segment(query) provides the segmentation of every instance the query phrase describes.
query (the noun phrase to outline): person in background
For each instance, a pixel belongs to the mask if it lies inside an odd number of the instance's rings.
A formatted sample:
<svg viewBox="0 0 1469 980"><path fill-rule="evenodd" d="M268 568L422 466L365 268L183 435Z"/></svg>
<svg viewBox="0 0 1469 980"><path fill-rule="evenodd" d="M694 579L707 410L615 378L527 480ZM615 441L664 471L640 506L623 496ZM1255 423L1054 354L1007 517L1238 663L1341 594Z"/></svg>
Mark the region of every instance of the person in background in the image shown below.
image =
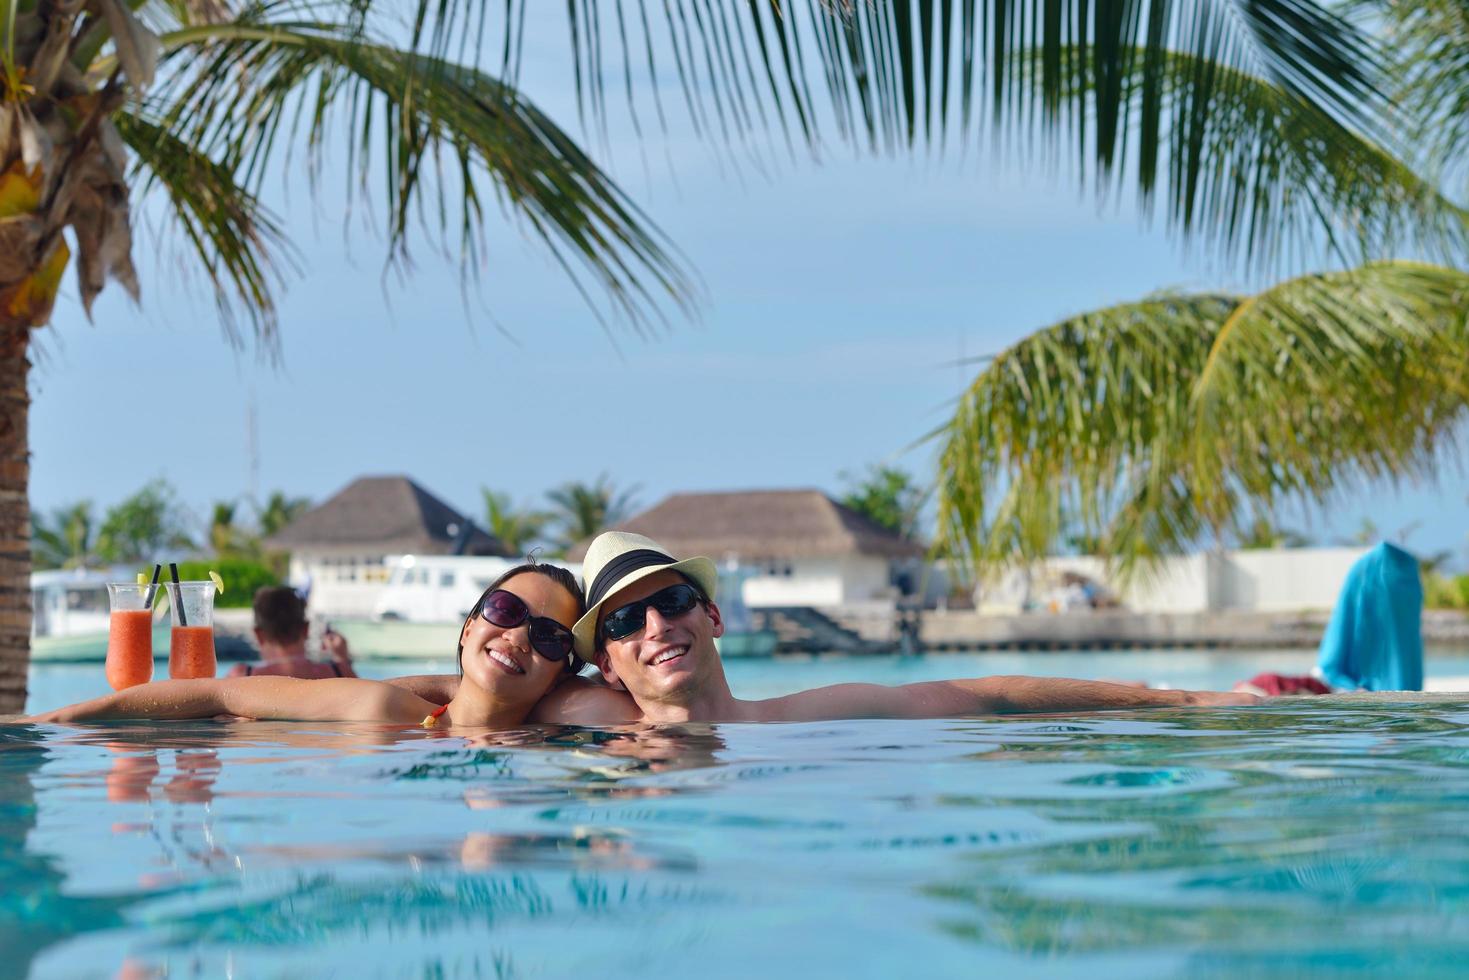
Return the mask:
<svg viewBox="0 0 1469 980"><path fill-rule="evenodd" d="M309 630L305 600L290 587L261 587L256 593L253 602L256 641L261 653L261 662L252 664L235 664L226 677L285 676L306 679L357 676L353 668L346 639L327 626L320 646L329 659L325 661L312 660L307 656L306 646Z"/></svg>

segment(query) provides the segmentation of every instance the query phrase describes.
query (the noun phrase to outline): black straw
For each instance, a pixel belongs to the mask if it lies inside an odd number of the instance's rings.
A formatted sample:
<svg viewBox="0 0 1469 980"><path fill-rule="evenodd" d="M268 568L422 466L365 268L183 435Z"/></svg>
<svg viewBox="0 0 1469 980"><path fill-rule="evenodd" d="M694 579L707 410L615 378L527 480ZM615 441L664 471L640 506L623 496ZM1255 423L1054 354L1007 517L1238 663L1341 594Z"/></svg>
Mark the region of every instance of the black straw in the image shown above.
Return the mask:
<svg viewBox="0 0 1469 980"><path fill-rule="evenodd" d="M176 588L174 598L180 627L187 626L187 622L184 608L184 604L180 586L180 581L176 563L170 562L169 564L171 579Z"/></svg>
<svg viewBox="0 0 1469 980"><path fill-rule="evenodd" d="M145 610L151 610L156 594L161 571L161 564L155 563L151 582L149 586L145 599Z"/></svg>

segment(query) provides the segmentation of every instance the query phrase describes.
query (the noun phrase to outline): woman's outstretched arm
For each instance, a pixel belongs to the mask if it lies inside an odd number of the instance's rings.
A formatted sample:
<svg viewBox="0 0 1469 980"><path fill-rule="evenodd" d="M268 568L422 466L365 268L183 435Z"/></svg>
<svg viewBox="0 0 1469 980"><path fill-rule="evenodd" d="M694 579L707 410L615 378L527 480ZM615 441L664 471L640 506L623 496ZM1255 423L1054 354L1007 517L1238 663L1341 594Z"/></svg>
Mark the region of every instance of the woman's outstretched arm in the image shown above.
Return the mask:
<svg viewBox="0 0 1469 980"><path fill-rule="evenodd" d="M312 680L266 676L262 677L157 681L23 719L35 723L66 723L90 720L134 718L157 719L195 719L227 714L257 719L328 721L365 721L417 723L435 706L409 692L378 682L352 678Z"/></svg>

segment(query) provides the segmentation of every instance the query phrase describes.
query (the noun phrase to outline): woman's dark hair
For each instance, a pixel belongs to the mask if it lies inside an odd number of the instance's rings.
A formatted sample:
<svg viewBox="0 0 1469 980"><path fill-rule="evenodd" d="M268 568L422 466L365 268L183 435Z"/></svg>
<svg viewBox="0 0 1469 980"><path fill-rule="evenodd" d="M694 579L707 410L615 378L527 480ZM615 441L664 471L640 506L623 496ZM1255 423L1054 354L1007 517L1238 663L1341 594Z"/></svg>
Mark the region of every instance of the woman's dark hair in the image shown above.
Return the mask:
<svg viewBox="0 0 1469 980"><path fill-rule="evenodd" d="M537 562L532 559L509 569L496 578L482 593L471 609L462 626L456 654L456 667L459 677L463 677L462 644L465 630L478 614L484 597L515 576L528 573L542 575L563 588L573 598L578 619L586 611L582 589L575 576L568 570L556 565ZM566 672L573 674L580 673L587 665L572 652L566 659Z"/></svg>

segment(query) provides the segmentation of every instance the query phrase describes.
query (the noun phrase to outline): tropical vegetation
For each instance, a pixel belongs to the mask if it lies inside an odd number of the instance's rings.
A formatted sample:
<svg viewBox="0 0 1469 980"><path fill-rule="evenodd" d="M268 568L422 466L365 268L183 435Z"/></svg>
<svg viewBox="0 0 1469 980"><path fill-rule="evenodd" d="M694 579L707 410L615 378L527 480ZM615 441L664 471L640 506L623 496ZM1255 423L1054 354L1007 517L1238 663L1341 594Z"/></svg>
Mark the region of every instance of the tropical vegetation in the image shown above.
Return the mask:
<svg viewBox="0 0 1469 980"><path fill-rule="evenodd" d="M1425 606L1430 609L1447 609L1469 611L1469 574L1449 575L1436 572L1430 572L1424 575L1424 596Z"/></svg>
<svg viewBox="0 0 1469 980"><path fill-rule="evenodd" d="M1469 185L1469 5L1460 0L1432 0L1422 4L1357 3L1379 32L1368 40L1372 92L1385 93L1398 109L1363 129L1406 171L1422 173L1426 211L1404 210L1404 237L1340 256L1389 254L1392 247L1438 256L1449 264L1380 260L1286 280L1253 295L1161 295L1067 318L986 359L941 434L940 537L975 575L1034 560L1064 542L1080 540L1130 574L1157 557L1205 544L1293 543L1274 521L1285 505L1327 504L1366 484L1432 478L1469 412L1469 289L1461 201Z"/></svg>
<svg viewBox="0 0 1469 980"><path fill-rule="evenodd" d="M922 509L928 498L928 493L907 470L891 465L876 465L871 467L860 477L842 474L849 487L839 500L845 506L865 516L881 527L906 536L916 537Z"/></svg>
<svg viewBox="0 0 1469 980"><path fill-rule="evenodd" d="M84 568L90 565L131 564L153 560L154 556L169 552L192 551L196 546L188 527L189 520L173 489L165 480L154 480L107 510L99 522L94 518L92 501L80 501L58 508L49 516L32 514L32 560L38 568Z"/></svg>
<svg viewBox="0 0 1469 980"><path fill-rule="evenodd" d="M290 152L302 153L317 176L332 147L344 152L348 184L384 204L390 255L405 260L414 217L456 244L468 271L478 267L491 194L549 249L583 294L646 328L665 304L688 305L692 278L656 230L581 148L517 88L527 1L389 4L360 0L269 0L236 6L222 0L0 0L0 486L0 590L27 595L27 348L31 329L45 324L74 249L80 297L87 308L109 280L140 293L131 259L133 194L157 193L195 267L214 286L227 335L237 340L242 321L273 350L276 293L295 256L260 194L263 178ZM722 144L823 152L835 140L874 152L988 143L1071 160L1078 183L1109 198L1121 190L1186 238L1264 269L1312 252L1373 257L1403 243L1433 255L1459 247L1464 217L1393 151L1398 128L1378 44L1348 18L1307 0L1209 0L1144 8L1010 0L755 0L667 0L660 17L616 0L575 0L567 4L572 72L589 129L603 126L620 91L635 129L667 124L676 98L697 134ZM0 711L17 706L25 687L25 613L9 608L0 619ZM488 20L498 43L482 45Z"/></svg>
<svg viewBox="0 0 1469 980"><path fill-rule="evenodd" d="M1468 414L1469 272L1419 263L1382 261L1341 272L1301 276L1250 296L1216 294L1162 295L1072 317L1029 336L989 361L963 395L944 437L939 492L940 538L968 560L972 572L1040 559L1077 527L1126 573L1153 558L1224 540L1303 499L1325 502L1364 482L1430 476Z"/></svg>
<svg viewBox="0 0 1469 980"><path fill-rule="evenodd" d="M98 523L91 501L80 501L58 508L50 515L32 514L32 563L38 569L131 566L144 570L154 562L179 559L181 574L204 579L211 568L220 572L228 583L229 595L223 605L248 605L256 586L281 582L287 570L286 556L267 550L262 540L284 525L282 515L299 516L309 502L274 491L250 519L239 501L214 502L208 522L202 525L166 480L156 479L107 509Z"/></svg>
<svg viewBox="0 0 1469 980"><path fill-rule="evenodd" d="M485 527L504 547L510 555L528 555L542 538L552 520L552 514L532 508L517 508L509 495L481 487Z"/></svg>
<svg viewBox="0 0 1469 980"><path fill-rule="evenodd" d="M547 492L546 496L551 505L550 524L555 530L552 540L557 552L563 553L579 542L585 541L631 516L635 508L636 487L619 490L604 473L591 483L572 481Z"/></svg>
<svg viewBox="0 0 1469 980"><path fill-rule="evenodd" d="M207 560L190 560L177 563L181 579L188 581L200 581L207 580L211 571L217 573L225 584L225 591L215 597L215 606L222 608L251 608L256 590L262 587L279 585L283 578L281 570L254 559L234 557L215 557Z"/></svg>

